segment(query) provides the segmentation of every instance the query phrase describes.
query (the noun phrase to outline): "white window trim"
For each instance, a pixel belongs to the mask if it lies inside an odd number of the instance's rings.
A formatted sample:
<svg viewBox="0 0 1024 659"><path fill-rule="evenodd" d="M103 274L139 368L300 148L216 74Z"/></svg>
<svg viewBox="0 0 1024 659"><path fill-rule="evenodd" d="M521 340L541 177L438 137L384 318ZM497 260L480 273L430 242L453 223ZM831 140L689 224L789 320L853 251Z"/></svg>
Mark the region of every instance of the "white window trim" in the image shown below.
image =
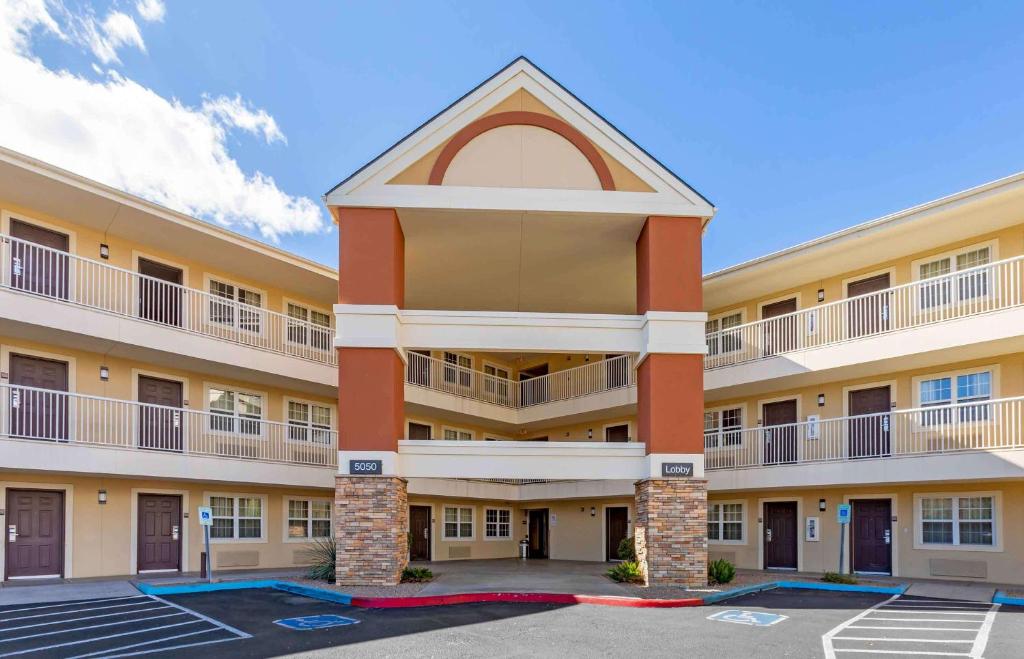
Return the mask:
<svg viewBox="0 0 1024 659"><path fill-rule="evenodd" d="M472 430L465 428L450 426L442 426L439 439L443 441L472 441L476 440L476 432ZM445 440L444 433L448 430L461 433L470 433L470 440Z"/></svg>
<svg viewBox="0 0 1024 659"><path fill-rule="evenodd" d="M232 302L237 302L237 292L239 288L256 293L260 295L260 304L258 308L265 312L269 310L267 306L268 296L266 290L215 274L204 272L203 283L203 291L207 297L203 306L203 315L204 321L212 326L227 328L252 336L264 336L267 332L267 326L270 321L270 316L266 313L259 313L260 327L258 332L242 328L240 324L240 313L238 313L237 307L233 309L233 322L229 324L215 321L210 317L210 304L215 302L218 297L209 290L211 281L233 286L235 290L235 298Z"/></svg>
<svg viewBox="0 0 1024 659"><path fill-rule="evenodd" d="M335 404L326 403L317 401L290 396L284 396L282 399L281 418L284 425L288 426L292 425L289 416L289 403L291 402L328 408L330 411L330 417L329 432L336 432L337 428L337 408ZM285 437L285 441L300 445L315 444L314 442L307 442L303 440L294 440L289 437L286 430ZM310 425L296 427L304 427L312 430L314 426Z"/></svg>
<svg viewBox="0 0 1024 659"><path fill-rule="evenodd" d="M719 334L718 340L721 341L721 332L723 331L721 327L721 321L723 318L735 315L740 315L740 321L739 326L743 326L747 321L746 307L742 307L708 316L706 322L718 321L720 327L717 331ZM721 350L721 345L719 345L719 351L712 356L726 355L740 352L744 349L742 335L740 333L739 346L734 350Z"/></svg>
<svg viewBox="0 0 1024 659"><path fill-rule="evenodd" d="M944 407L951 407L958 404L957 377L961 375L975 374L988 371L991 375L991 391L989 400L994 401L1000 399L1000 385L1001 375L999 363L989 365L979 365L974 367L936 373L931 373L912 377L912 385L915 408L922 408L920 385L924 381L945 378L951 378L951 402L947 405L935 405L926 409L940 409ZM989 424L993 422L993 418L971 421L961 421L958 413L951 417L950 425L960 425L964 426ZM923 430L928 430L932 426L922 426Z"/></svg>
<svg viewBox="0 0 1024 659"><path fill-rule="evenodd" d="M316 501L321 502L326 502L330 504L330 512L331 534L333 534L334 522L334 507L332 499L323 497L312 497L293 495L284 495L281 497L282 503L282 521L283 525L282 534L282 542L290 544L309 544L319 538L309 536L302 538L293 538L289 536L289 502L294 501L305 501L310 503L309 517L307 519L307 532L311 532L312 522L312 502Z"/></svg>
<svg viewBox="0 0 1024 659"><path fill-rule="evenodd" d="M722 431L719 427L719 433L720 442L714 447L708 448L705 443L705 450L712 450L731 449L739 447L743 445L746 439L743 431L749 427L749 419L747 401L737 404L721 405L705 408L703 413L711 413L716 412L720 413L725 410L740 409L741 413L741 425L738 430L740 433L740 444L725 446L722 445L721 440Z"/></svg>
<svg viewBox="0 0 1024 659"><path fill-rule="evenodd" d="M920 277L920 266L940 260L949 259L950 263L950 272L942 277L953 277L958 271L956 265L958 255L986 248L990 250L989 266L999 260L998 245L998 239L991 240L937 253L911 261L911 281L915 283L929 281ZM975 300L991 297L998 282L989 281L986 295L961 301L958 291L954 290L948 303L925 307L920 304L920 296L914 295L914 309L916 313L926 314L941 309L945 309L958 306L962 304L969 304Z"/></svg>
<svg viewBox="0 0 1024 659"><path fill-rule="evenodd" d="M210 544L264 544L268 542L267 537L268 497L264 494L243 493L235 492L203 492L204 506L211 506L211 497L232 497L234 501L233 507L234 533L237 537L238 527L237 522L238 498L257 498L261 500L261 536L257 538L210 538Z"/></svg>
<svg viewBox="0 0 1024 659"><path fill-rule="evenodd" d="M267 392L249 388L207 381L203 383L203 409L207 417L204 427L204 433L224 437L237 437L243 439L256 439L267 440L267 433L268 409L270 398ZM236 408L230 418L237 420L251 420L259 422L259 435L245 434L235 431L227 431L215 430L211 427L213 416L229 416L211 410L209 406L209 393L212 388L238 393L260 396L262 401L261 415L258 420L242 417L237 414L237 399Z"/></svg>
<svg viewBox="0 0 1024 659"><path fill-rule="evenodd" d="M730 500L707 500L707 506L718 505L739 504L741 507L741 518L740 522L741 530L741 538L738 540L714 540L708 539L708 545L747 545L747 532L748 526L747 522L748 508L744 499L732 499ZM724 526L721 517L717 523L719 527L721 537Z"/></svg>
<svg viewBox="0 0 1024 659"><path fill-rule="evenodd" d="M476 519L476 507L471 505L445 505L442 509L442 514L439 522L441 526L441 536L444 541L453 542L471 542L475 541L477 528ZM467 537L457 537L448 536L446 532L446 511L449 509L470 509L471 536ZM461 517L457 512L458 525L462 525Z"/></svg>
<svg viewBox="0 0 1024 659"><path fill-rule="evenodd" d="M282 302L281 313L286 317L284 337L285 342L290 345L307 347L315 349L312 344L308 335L305 343L301 342L291 341L288 337L287 327L288 309L289 304L303 308L309 311L315 311L326 315L329 319L331 334L333 335L335 327L334 316L333 312L329 309L320 307L295 299L283 297ZM309 325L314 325L308 317L306 321Z"/></svg>
<svg viewBox="0 0 1024 659"><path fill-rule="evenodd" d="M1003 552L1002 491L965 491L961 492L914 493L914 549L946 551L975 552ZM993 497L993 545L947 544L923 543L923 527L922 500L936 498L953 498L953 527L954 539L959 538L959 507L956 499L970 497Z"/></svg>
<svg viewBox="0 0 1024 659"><path fill-rule="evenodd" d="M515 518L514 517L512 508L506 507L494 507L488 506L483 508L484 514L482 518L483 530L482 537L485 542L508 542L513 539ZM492 510L497 511L507 511L509 515L509 524L508 522L509 536L488 537L486 533L487 517L487 512Z"/></svg>

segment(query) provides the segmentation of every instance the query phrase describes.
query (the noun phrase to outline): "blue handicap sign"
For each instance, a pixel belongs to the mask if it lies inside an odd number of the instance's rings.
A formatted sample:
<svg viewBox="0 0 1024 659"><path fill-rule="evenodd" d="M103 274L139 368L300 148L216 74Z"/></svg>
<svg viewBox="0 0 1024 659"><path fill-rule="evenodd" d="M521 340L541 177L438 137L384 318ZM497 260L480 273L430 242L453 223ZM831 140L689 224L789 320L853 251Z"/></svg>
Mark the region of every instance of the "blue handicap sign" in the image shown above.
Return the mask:
<svg viewBox="0 0 1024 659"><path fill-rule="evenodd" d="M357 624L358 620L334 614L323 614L298 617L275 620L274 623L278 625L289 629L305 631Z"/></svg>
<svg viewBox="0 0 1024 659"><path fill-rule="evenodd" d="M840 504L837 508L837 522L840 524L849 524L851 519L852 507L850 504Z"/></svg>
<svg viewBox="0 0 1024 659"><path fill-rule="evenodd" d="M788 616L765 612L755 612L739 610L724 610L707 617L711 620L763 627L771 626L780 622L788 618Z"/></svg>

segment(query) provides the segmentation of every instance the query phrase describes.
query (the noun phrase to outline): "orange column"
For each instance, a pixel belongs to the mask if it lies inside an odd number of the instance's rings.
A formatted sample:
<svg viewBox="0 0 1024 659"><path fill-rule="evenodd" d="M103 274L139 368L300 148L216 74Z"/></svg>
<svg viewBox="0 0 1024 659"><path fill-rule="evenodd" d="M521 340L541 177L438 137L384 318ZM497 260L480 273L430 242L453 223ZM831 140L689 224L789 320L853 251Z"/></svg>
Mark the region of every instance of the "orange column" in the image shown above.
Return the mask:
<svg viewBox="0 0 1024 659"><path fill-rule="evenodd" d="M404 407L403 363L394 348L338 348L338 383L339 449L351 451L397 451L397 440L404 434ZM343 304L394 305L400 308L404 305L404 237L395 209L344 208L338 211L339 237L339 302Z"/></svg>
<svg viewBox="0 0 1024 659"><path fill-rule="evenodd" d="M638 436L646 443L647 453L703 453L703 359L701 355L677 354L650 354L638 368ZM636 249L637 273L637 314L643 314L649 311L702 311L701 234L701 218L653 217L647 219L638 239Z"/></svg>

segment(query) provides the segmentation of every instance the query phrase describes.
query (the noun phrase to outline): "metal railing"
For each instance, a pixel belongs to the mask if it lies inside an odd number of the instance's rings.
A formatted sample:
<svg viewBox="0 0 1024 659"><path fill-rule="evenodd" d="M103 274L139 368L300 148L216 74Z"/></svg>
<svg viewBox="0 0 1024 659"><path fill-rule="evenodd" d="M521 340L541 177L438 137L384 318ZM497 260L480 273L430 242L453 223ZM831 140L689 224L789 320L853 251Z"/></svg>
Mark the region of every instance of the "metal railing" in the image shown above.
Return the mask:
<svg viewBox="0 0 1024 659"><path fill-rule="evenodd" d="M409 351L406 372L406 383L510 408L516 409L575 398L620 388L635 386L635 355L623 355L521 381L517 381L492 375L418 353Z"/></svg>
<svg viewBox="0 0 1024 659"><path fill-rule="evenodd" d="M746 468L974 451L1024 448L1024 396L951 405L941 405L865 415L813 420L798 423L754 428L728 428L705 431L705 467L709 470Z"/></svg>
<svg viewBox="0 0 1024 659"><path fill-rule="evenodd" d="M708 352L704 360L705 369L712 369L793 352L1024 305L1024 256L1022 256L886 289L706 334Z"/></svg>
<svg viewBox="0 0 1024 659"><path fill-rule="evenodd" d="M208 456L329 467L337 466L337 432L332 430L230 415L20 386L0 384L0 438L108 447L146 451Z"/></svg>
<svg viewBox="0 0 1024 659"><path fill-rule="evenodd" d="M337 364L332 328L209 293L8 236L0 235L0 287L157 324L234 343L331 365Z"/></svg>

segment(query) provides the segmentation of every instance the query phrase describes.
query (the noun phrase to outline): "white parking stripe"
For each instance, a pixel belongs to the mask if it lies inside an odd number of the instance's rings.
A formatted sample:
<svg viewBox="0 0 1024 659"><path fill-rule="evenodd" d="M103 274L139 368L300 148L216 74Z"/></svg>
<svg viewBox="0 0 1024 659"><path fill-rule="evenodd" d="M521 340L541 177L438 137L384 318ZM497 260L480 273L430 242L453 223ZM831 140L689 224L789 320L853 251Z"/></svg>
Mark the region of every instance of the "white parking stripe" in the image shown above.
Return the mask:
<svg viewBox="0 0 1024 659"><path fill-rule="evenodd" d="M156 596L150 596L153 600L157 601L180 610L205 621L241 638L251 638L251 635L228 625L192 610Z"/></svg>
<svg viewBox="0 0 1024 659"><path fill-rule="evenodd" d="M52 621L40 622L28 625L4 628L0 632L6 632L26 629L44 626L51 626L57 624L64 624L94 619L117 616L121 616L152 611L167 608L171 608L166 606L159 606L145 609L138 609L128 612L121 612L102 614L94 616L88 616L58 621Z"/></svg>
<svg viewBox="0 0 1024 659"><path fill-rule="evenodd" d="M837 649L836 652L853 653L882 654L920 655L935 656L960 656L967 657L971 656L966 653L925 651L917 651L913 652L892 650L864 649Z"/></svg>
<svg viewBox="0 0 1024 659"><path fill-rule="evenodd" d="M142 601L128 604L114 605L102 607L94 607L55 612L43 614L38 614L27 616L22 616L11 618L1 618L0 622L9 622L68 614L72 613L87 612L119 608L125 608L135 606L143 606L150 603L149 601Z"/></svg>
<svg viewBox="0 0 1024 659"><path fill-rule="evenodd" d="M974 640L931 639L911 638L896 638L874 637L837 637L832 640L858 641L879 642L888 642L899 643L903 642L926 643L945 643L968 644L973 644Z"/></svg>
<svg viewBox="0 0 1024 659"><path fill-rule="evenodd" d="M140 630L136 630L105 636L96 637L39 647L35 647L4 654L0 654L0 657L5 657L37 652L86 643L133 635L194 624L201 622L200 620L190 620L184 622L167 625L148 628Z"/></svg>
<svg viewBox="0 0 1024 659"><path fill-rule="evenodd" d="M927 622L946 623L955 622L960 623L981 624L984 620L974 619L957 619L925 618L902 618L880 617L870 617L866 620L876 621L874 620L888 621L911 622Z"/></svg>
<svg viewBox="0 0 1024 659"><path fill-rule="evenodd" d="M135 652L112 655L104 655L104 659L116 659L120 657L124 657L135 656L157 652L162 652L170 650L180 650L180 649L221 643L241 639L233 638L222 638L213 640L179 645L163 648L152 649Z"/></svg>
<svg viewBox="0 0 1024 659"><path fill-rule="evenodd" d="M94 625L53 631L45 632L0 640L0 643L3 643L42 637L102 628L120 625L133 624L139 622L186 615L180 611L175 613L160 615L125 621L119 621Z"/></svg>
<svg viewBox="0 0 1024 659"><path fill-rule="evenodd" d="M203 629L205 630L196 631L137 643L75 656L68 659L83 659L100 655L104 655L105 659L143 654L155 652L160 652L194 646L227 641L236 639L229 638L212 641L172 646L146 650L139 652L116 654L111 655L107 653L121 651L173 640L200 635L217 631L216 629Z"/></svg>
<svg viewBox="0 0 1024 659"><path fill-rule="evenodd" d="M55 608L77 605L83 602L74 602L72 603L64 603L29 607L18 609L12 609L0 610L0 614L4 614L17 612ZM92 600L88 602L89 604L130 599L149 599L145 596L125 596L121 597Z"/></svg>
<svg viewBox="0 0 1024 659"><path fill-rule="evenodd" d="M862 629L885 630L911 630L934 631L959 631L976 633L980 630L976 628L953 628L931 627L914 627L892 626L879 626L857 625L851 625L846 629Z"/></svg>
<svg viewBox="0 0 1024 659"><path fill-rule="evenodd" d="M996 615L1000 608L1001 604L994 604L989 612L986 616L985 620L973 646L971 652L971 657L981 657L987 644L989 636L995 620Z"/></svg>

